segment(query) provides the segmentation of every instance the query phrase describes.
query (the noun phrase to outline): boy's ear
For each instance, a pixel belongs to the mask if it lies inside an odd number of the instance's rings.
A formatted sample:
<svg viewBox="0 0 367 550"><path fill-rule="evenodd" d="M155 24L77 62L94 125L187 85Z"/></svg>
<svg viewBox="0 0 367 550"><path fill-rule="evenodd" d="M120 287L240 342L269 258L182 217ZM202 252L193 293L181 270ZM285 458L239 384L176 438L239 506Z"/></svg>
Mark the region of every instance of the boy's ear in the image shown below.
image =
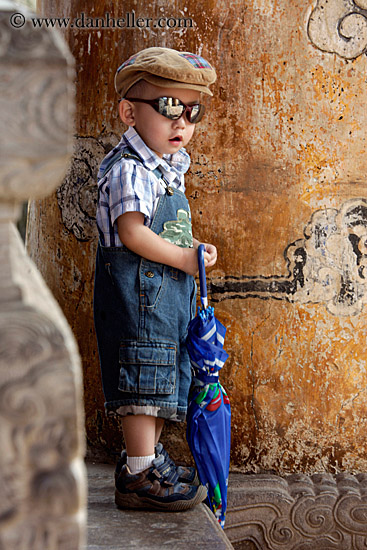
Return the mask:
<svg viewBox="0 0 367 550"><path fill-rule="evenodd" d="M124 99L120 101L119 106L119 114L121 119L123 123L129 126L134 126L135 122L134 105L126 99Z"/></svg>

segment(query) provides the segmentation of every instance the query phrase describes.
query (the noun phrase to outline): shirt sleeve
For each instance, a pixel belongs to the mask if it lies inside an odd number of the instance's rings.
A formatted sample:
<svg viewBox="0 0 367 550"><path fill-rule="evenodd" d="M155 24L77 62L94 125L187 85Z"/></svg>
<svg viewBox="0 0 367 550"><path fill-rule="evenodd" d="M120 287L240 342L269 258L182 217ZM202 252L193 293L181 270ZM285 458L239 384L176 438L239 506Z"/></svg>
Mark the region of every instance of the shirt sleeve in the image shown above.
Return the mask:
<svg viewBox="0 0 367 550"><path fill-rule="evenodd" d="M134 162L125 160L112 168L110 179L110 190L109 203L111 219L113 225L118 217L127 212L141 212L145 217L145 223L147 224L152 215L153 201L153 196L151 178L148 171L142 166L136 165Z"/></svg>

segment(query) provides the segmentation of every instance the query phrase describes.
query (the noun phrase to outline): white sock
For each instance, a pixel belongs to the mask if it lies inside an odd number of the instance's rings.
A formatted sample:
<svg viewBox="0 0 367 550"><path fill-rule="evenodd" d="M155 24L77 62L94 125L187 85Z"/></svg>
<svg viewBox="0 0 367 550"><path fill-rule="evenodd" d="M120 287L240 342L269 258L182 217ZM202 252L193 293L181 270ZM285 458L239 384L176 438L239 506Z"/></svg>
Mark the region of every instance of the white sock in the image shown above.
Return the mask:
<svg viewBox="0 0 367 550"><path fill-rule="evenodd" d="M138 457L127 457L127 464L132 474L136 474L139 473L148 468L152 465L153 460L156 458L155 454L146 456Z"/></svg>

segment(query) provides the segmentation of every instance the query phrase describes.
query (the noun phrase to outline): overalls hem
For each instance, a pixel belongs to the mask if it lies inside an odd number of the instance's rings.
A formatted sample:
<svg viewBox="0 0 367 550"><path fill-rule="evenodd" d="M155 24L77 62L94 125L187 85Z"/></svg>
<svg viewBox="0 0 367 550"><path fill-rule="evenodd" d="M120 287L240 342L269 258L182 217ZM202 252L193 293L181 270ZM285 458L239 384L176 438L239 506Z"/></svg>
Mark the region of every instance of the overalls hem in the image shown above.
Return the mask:
<svg viewBox="0 0 367 550"><path fill-rule="evenodd" d="M146 415L173 421L177 421L182 422L186 420L186 415L187 409L182 407L173 406L159 406L143 403L144 399L139 399L139 403L137 406L136 402L129 402L128 400L107 402L105 404L105 412L108 417L124 417L130 415Z"/></svg>

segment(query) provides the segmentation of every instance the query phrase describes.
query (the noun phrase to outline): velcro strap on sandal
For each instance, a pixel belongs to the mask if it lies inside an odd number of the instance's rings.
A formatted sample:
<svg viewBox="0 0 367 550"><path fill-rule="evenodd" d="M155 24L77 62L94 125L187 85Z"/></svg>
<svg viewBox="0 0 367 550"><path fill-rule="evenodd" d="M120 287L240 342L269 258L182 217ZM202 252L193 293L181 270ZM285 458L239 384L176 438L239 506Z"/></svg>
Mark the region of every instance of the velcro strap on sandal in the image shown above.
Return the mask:
<svg viewBox="0 0 367 550"><path fill-rule="evenodd" d="M148 476L149 478L153 477L153 479L161 480L162 478L162 476L157 469L153 469L149 474Z"/></svg>

